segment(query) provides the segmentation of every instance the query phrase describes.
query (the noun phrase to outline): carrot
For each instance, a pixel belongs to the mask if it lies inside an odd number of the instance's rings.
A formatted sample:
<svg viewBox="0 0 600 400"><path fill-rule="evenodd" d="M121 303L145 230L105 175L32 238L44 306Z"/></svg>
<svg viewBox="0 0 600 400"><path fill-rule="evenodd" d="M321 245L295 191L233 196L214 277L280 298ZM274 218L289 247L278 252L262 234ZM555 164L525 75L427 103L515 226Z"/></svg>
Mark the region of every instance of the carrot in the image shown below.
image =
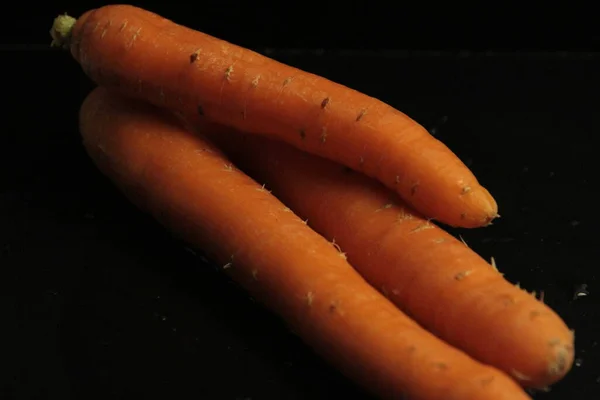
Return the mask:
<svg viewBox="0 0 600 400"><path fill-rule="evenodd" d="M249 132L281 140L305 151L330 159L371 176L394 190L416 209L429 217L453 226L474 227L488 225L497 215L497 204L491 195L453 152L408 116L381 101L316 75L297 69L243 48L180 25L148 11L128 5L109 5L86 12L78 19L64 15L57 18L52 29L53 45L68 48L87 75L100 85L117 89L123 93L190 115L201 114L213 120Z"/></svg>
<svg viewBox="0 0 600 400"><path fill-rule="evenodd" d="M514 400L530 398L515 381L499 370L480 363L437 338L409 318L363 279L328 241L310 228L281 202L256 182L240 171L209 142L178 125L174 119L155 107L121 97L104 88L97 88L85 99L80 111L80 127L85 148L93 161L131 200L184 240L207 251L229 276L249 292L253 297L276 313L308 344L343 372L383 399L396 399L405 394L409 399Z"/></svg>
<svg viewBox="0 0 600 400"><path fill-rule="evenodd" d="M395 194L376 182L331 162L297 150L283 143L251 135L243 135L228 128L196 120L196 128L217 143L243 170L262 183L295 212L308 220L311 227L341 248L346 253L351 264L370 282L424 327L481 361L502 369L526 386L539 387L550 385L563 377L572 366L574 354L574 335L555 312L533 296L510 283L494 268L463 243L430 221L413 212L400 201Z"/></svg>

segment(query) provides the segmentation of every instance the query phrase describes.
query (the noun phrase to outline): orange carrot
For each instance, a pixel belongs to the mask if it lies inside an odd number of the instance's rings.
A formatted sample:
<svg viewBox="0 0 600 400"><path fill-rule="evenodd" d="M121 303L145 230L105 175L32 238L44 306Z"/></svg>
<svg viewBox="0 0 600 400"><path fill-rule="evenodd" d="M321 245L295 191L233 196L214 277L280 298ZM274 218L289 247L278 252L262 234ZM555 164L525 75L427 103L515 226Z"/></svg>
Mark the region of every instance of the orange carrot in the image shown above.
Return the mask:
<svg viewBox="0 0 600 400"><path fill-rule="evenodd" d="M501 371L478 362L427 332L366 282L328 241L310 228L275 197L235 167L209 142L183 128L155 107L120 97L104 88L97 88L85 99L80 112L80 126L86 150L99 169L113 181L132 201L186 241L205 250L222 266L223 270L259 301L283 318L299 336L342 371L382 398L397 399L405 394L409 399L490 400L497 399L516 400L529 398L517 383Z"/></svg>
<svg viewBox="0 0 600 400"><path fill-rule="evenodd" d="M310 226L346 252L350 263L370 282L424 327L481 361L502 369L526 386L539 387L550 385L563 377L572 366L574 354L574 335L554 311L528 293L510 283L488 263L463 243L428 220L412 212L391 192L377 182L323 159L304 153L282 143L251 135L242 135L229 128L197 120L197 128L222 147L238 166L272 190L275 195L303 218L307 218Z"/></svg>
<svg viewBox="0 0 600 400"><path fill-rule="evenodd" d="M177 24L148 11L128 5L110 5L86 12L77 20L68 16L58 16L51 31L54 45L68 48L87 74L98 84L115 88L126 94L190 115L201 114L216 121L245 131L268 136L288 143L305 151L330 159L371 176L394 190L410 204L425 215L452 226L473 227L488 225L497 215L497 204L491 195L453 152L408 116L381 101L321 77L286 65L246 49Z"/></svg>

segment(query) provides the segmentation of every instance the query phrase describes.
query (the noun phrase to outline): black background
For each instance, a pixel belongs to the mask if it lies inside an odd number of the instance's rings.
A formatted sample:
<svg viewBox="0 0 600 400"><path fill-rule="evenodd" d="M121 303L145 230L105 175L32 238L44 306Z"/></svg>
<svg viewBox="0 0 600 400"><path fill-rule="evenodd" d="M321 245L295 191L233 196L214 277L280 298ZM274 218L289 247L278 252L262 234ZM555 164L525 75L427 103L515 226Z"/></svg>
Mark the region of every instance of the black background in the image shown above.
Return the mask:
<svg viewBox="0 0 600 400"><path fill-rule="evenodd" d="M274 317L130 204L97 171L85 155L77 132L77 109L92 85L68 54L48 49L50 23L58 13L78 14L103 2L63 2L30 6L11 3L1 37L5 126L0 137L0 399L185 398L224 400L367 398L360 390L320 360ZM458 231L472 248L487 258L493 255L507 278L530 290L544 291L546 300L576 332L577 362L571 373L548 393L535 393L535 399L598 398L600 394L599 298L597 274L597 203L591 189L597 185L596 137L600 130L598 106L600 55L595 53L600 37L589 10L503 8L498 6L459 9L422 3L419 9L385 3L284 2L273 4L204 1L197 3L135 3L167 17L378 97L412 116L453 149L467 163L498 200L502 217L490 228ZM587 285L588 296L574 296L583 283Z"/></svg>

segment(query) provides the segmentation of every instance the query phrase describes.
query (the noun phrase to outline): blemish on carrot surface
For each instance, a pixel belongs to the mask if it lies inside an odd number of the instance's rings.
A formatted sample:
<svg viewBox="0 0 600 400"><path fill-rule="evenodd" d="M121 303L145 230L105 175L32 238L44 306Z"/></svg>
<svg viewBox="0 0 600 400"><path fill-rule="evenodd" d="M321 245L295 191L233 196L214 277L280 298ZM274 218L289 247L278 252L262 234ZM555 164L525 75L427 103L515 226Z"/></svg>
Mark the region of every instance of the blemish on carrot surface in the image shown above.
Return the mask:
<svg viewBox="0 0 600 400"><path fill-rule="evenodd" d="M375 210L375 212L379 212L383 210L388 209L393 207L393 204L392 203L388 203L386 204L385 204L381 207Z"/></svg>
<svg viewBox="0 0 600 400"><path fill-rule="evenodd" d="M396 218L396 222L402 222L407 220L411 220L415 217L410 213L408 213L403 207L399 213L398 213Z"/></svg>
<svg viewBox="0 0 600 400"><path fill-rule="evenodd" d="M190 55L190 63L193 63L198 60L201 50L199 49L195 51Z"/></svg>
<svg viewBox="0 0 600 400"><path fill-rule="evenodd" d="M224 166L224 170L228 172L232 172L233 170L233 165L231 164L225 164Z"/></svg>
<svg viewBox="0 0 600 400"><path fill-rule="evenodd" d="M366 114L367 112L367 110L363 108L363 110L362 108L356 118L356 122L360 121Z"/></svg>
<svg viewBox="0 0 600 400"><path fill-rule="evenodd" d="M435 238L437 239L433 239L433 242L437 244L440 244L446 242L446 239L444 238Z"/></svg>
<svg viewBox="0 0 600 400"><path fill-rule="evenodd" d="M487 386L493 382L495 378L493 377L495 376L489 376L491 377L484 378L480 380L480 384L483 386Z"/></svg>
<svg viewBox="0 0 600 400"><path fill-rule="evenodd" d="M282 210L284 212L292 212L290 208L288 207L283 207Z"/></svg>
<svg viewBox="0 0 600 400"><path fill-rule="evenodd" d="M328 134L327 131L327 127L324 126L321 131L320 140L321 143L325 143L327 139Z"/></svg>
<svg viewBox="0 0 600 400"><path fill-rule="evenodd" d="M283 81L282 87L284 88L286 87L293 81L294 77L292 76L288 77Z"/></svg>
<svg viewBox="0 0 600 400"><path fill-rule="evenodd" d="M261 75L258 75L252 80L251 85L252 88L256 88L258 85L261 78Z"/></svg>
<svg viewBox="0 0 600 400"><path fill-rule="evenodd" d="M231 81L231 77L234 70L234 65L232 64L226 69L225 74L225 79L229 82Z"/></svg>
<svg viewBox="0 0 600 400"><path fill-rule="evenodd" d="M438 370L446 370L448 369L448 365L446 363L440 362L436 362L435 364L434 362L434 367Z"/></svg>
<svg viewBox="0 0 600 400"><path fill-rule="evenodd" d="M124 31L128 24L128 21L126 20L124 20L122 24L121 24L119 29L118 32L118 33L122 33L120 32Z"/></svg>
<svg viewBox="0 0 600 400"><path fill-rule="evenodd" d="M417 182L415 183L414 183L411 187L410 191L411 195L415 195L418 189L419 185L419 183Z"/></svg>
<svg viewBox="0 0 600 400"><path fill-rule="evenodd" d="M141 27L137 29L132 36L132 37L128 45L126 46L129 48L131 48L137 39L142 29Z"/></svg>
<svg viewBox="0 0 600 400"><path fill-rule="evenodd" d="M427 229L431 229L435 226L428 221L425 222L412 229L410 232L413 233L419 232Z"/></svg>
<svg viewBox="0 0 600 400"><path fill-rule="evenodd" d="M514 297L508 294L504 294L499 296L499 300L506 306L508 306L516 303L516 301Z"/></svg>
<svg viewBox="0 0 600 400"><path fill-rule="evenodd" d="M540 311L534 310L530 312L529 316L531 320L533 320L537 318L543 314Z"/></svg>
<svg viewBox="0 0 600 400"><path fill-rule="evenodd" d="M321 109L325 109L329 103L331 98L327 97L321 102Z"/></svg>
<svg viewBox="0 0 600 400"><path fill-rule="evenodd" d="M299 132L301 138L303 141L306 137L306 134L305 129L300 129Z"/></svg>
<svg viewBox="0 0 600 400"><path fill-rule="evenodd" d="M472 270L465 270L458 273L454 276L454 279L458 281L462 281L463 280L473 272Z"/></svg>
<svg viewBox="0 0 600 400"><path fill-rule="evenodd" d="M100 37L102 39L104 38L106 34L112 23L112 20L108 20L108 21L104 27Z"/></svg>
<svg viewBox="0 0 600 400"><path fill-rule="evenodd" d="M461 191L461 194L464 195L468 193L472 190L470 186L464 186Z"/></svg>
<svg viewBox="0 0 600 400"><path fill-rule="evenodd" d="M309 307L313 305L312 304L314 300L314 293L309 291L305 296L307 304Z"/></svg>
<svg viewBox="0 0 600 400"><path fill-rule="evenodd" d="M336 302L331 302L328 309L329 309L329 312L332 313L336 311L337 310L337 306Z"/></svg>
<svg viewBox="0 0 600 400"><path fill-rule="evenodd" d="M252 277L254 280L258 280L258 271L259 270L255 269L253 271L252 269L251 275L252 273Z"/></svg>
<svg viewBox="0 0 600 400"><path fill-rule="evenodd" d="M395 177L395 184L399 184L400 182L400 177L401 176L397 175Z"/></svg>

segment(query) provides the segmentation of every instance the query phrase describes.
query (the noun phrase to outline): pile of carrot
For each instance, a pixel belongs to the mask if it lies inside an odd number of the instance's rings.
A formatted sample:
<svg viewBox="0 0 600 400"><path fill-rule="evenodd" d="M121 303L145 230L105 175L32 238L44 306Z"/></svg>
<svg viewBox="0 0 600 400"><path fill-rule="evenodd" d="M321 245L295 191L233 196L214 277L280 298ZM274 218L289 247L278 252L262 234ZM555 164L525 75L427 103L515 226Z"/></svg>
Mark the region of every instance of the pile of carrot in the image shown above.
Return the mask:
<svg viewBox="0 0 600 400"><path fill-rule="evenodd" d="M52 45L69 50L84 71L98 86L84 99L79 116L83 144L92 161L135 204L183 240L207 253L227 274L290 326L310 347L353 380L381 399L529 399L524 388L545 388L561 380L573 366L575 336L558 315L542 301L507 281L494 267L436 223L465 228L486 227L498 214L497 202L453 152L412 119L387 104L352 89L170 21L147 10L127 5L108 5L87 12L76 19L65 14L56 18L51 30Z"/></svg>

